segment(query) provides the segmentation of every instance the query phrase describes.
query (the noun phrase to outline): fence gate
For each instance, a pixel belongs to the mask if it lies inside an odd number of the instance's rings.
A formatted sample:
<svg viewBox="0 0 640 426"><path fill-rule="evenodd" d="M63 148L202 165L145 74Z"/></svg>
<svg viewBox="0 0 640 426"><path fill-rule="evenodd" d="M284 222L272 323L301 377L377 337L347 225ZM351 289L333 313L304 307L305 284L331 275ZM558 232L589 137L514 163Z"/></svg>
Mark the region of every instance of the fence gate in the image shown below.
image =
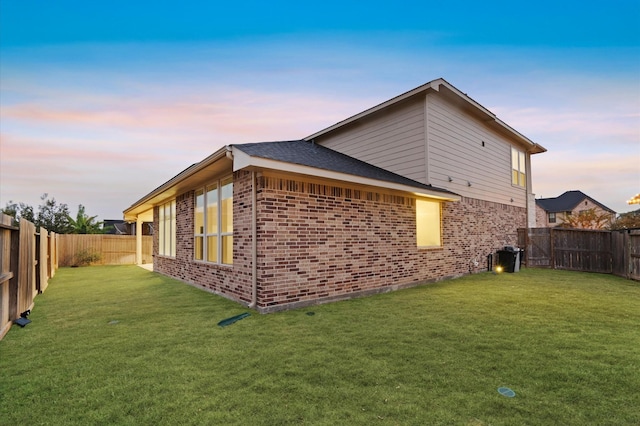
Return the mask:
<svg viewBox="0 0 640 426"><path fill-rule="evenodd" d="M550 228L528 228L530 229L525 229L524 240L519 242L520 247L525 247L526 262L527 267L551 267L552 250Z"/></svg>
<svg viewBox="0 0 640 426"><path fill-rule="evenodd" d="M624 253L624 256L614 256L613 261L613 273L620 276L635 280L640 280L640 230L625 230L621 231L616 231L612 232L612 246L615 253Z"/></svg>
<svg viewBox="0 0 640 426"><path fill-rule="evenodd" d="M636 280L640 280L640 230L635 230L628 233L629 238L629 242L630 264L628 269L629 273L629 278Z"/></svg>

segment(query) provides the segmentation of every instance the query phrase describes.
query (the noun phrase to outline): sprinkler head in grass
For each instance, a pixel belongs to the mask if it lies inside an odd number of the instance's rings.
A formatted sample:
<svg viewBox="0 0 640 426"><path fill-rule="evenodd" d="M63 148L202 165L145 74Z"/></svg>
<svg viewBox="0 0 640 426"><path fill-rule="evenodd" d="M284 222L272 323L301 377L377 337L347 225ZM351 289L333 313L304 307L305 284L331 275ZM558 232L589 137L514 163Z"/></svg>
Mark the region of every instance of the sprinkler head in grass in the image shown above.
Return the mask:
<svg viewBox="0 0 640 426"><path fill-rule="evenodd" d="M506 397L512 398L516 395L514 391L509 388L505 387L499 387L498 390L498 392L502 395Z"/></svg>

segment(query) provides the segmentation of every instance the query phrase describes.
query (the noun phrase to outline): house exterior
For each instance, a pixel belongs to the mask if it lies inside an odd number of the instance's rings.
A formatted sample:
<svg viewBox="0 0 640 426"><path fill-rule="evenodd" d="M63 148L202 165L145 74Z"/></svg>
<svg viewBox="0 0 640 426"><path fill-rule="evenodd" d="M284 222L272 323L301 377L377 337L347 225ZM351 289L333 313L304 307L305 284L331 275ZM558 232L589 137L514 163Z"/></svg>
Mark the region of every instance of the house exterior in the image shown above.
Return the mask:
<svg viewBox="0 0 640 426"><path fill-rule="evenodd" d="M608 215L610 222L615 220L616 212L589 196L578 190L567 191L558 197L536 199L536 227L554 227L562 225L569 215L576 215L584 211L592 209L599 215Z"/></svg>
<svg viewBox="0 0 640 426"><path fill-rule="evenodd" d="M443 79L437 79L300 140L227 145L141 198L124 212L125 219L138 225L145 221L154 221L154 270L224 296L264 313L392 290L484 270L488 253L517 242L517 229L535 224L534 196L531 192L530 155L547 151L507 125L496 116Z"/></svg>
<svg viewBox="0 0 640 426"><path fill-rule="evenodd" d="M109 219L103 221L103 227L106 231L105 234L120 235L135 235L136 229L129 222L122 220L107 220ZM152 223L144 223L142 227L143 235L153 235Z"/></svg>

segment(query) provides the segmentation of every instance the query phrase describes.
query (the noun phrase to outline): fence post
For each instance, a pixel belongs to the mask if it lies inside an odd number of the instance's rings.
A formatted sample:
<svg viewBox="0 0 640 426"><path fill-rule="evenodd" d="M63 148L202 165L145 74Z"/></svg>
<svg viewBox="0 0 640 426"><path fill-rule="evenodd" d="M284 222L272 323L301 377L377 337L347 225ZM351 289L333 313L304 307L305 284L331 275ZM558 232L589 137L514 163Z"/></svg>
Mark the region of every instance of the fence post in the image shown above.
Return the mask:
<svg viewBox="0 0 640 426"><path fill-rule="evenodd" d="M629 281L631 278L631 268L633 264L631 257L631 253L633 253L631 249L631 230L627 229L623 234L622 244L623 250L622 248L623 261L624 275Z"/></svg>
<svg viewBox="0 0 640 426"><path fill-rule="evenodd" d="M18 230L14 230L11 234L11 256L10 267L13 272L13 276L9 282L9 318L12 320L18 318L18 301L20 273L20 234Z"/></svg>
<svg viewBox="0 0 640 426"><path fill-rule="evenodd" d="M530 227L525 228L525 256L524 263L525 261L525 266L529 267L530 263L529 262L529 257L531 256L530 239Z"/></svg>
<svg viewBox="0 0 640 426"><path fill-rule="evenodd" d="M14 259L17 259L17 252L14 248L14 235L17 229L12 225L13 219L9 216L0 213L0 338L1 340L11 327L13 318L11 314L11 288L17 277L16 269Z"/></svg>
<svg viewBox="0 0 640 426"><path fill-rule="evenodd" d="M555 238L554 232L554 228L548 228L550 229L549 233L550 249L550 263L551 269L556 269L555 264L556 264L555 259L555 242L554 238Z"/></svg>

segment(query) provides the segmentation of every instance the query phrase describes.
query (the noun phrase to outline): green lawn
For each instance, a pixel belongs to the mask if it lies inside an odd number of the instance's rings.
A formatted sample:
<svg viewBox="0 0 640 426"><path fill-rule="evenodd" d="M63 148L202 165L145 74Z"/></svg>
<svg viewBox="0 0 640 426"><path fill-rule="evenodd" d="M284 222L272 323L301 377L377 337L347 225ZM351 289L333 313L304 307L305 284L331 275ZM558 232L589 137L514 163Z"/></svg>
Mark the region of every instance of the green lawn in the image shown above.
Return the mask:
<svg viewBox="0 0 640 426"><path fill-rule="evenodd" d="M0 343L0 424L97 425L101 424L196 425L236 424L251 425L309 424L388 425L640 425L640 283L606 275L526 269L516 274L481 274L367 298L266 315L255 314L224 328L216 326L220 320L248 311L236 303L134 266L61 268L45 293L37 297L30 324L23 328L14 326ZM510 387L517 395L511 399L497 392L498 387Z"/></svg>

